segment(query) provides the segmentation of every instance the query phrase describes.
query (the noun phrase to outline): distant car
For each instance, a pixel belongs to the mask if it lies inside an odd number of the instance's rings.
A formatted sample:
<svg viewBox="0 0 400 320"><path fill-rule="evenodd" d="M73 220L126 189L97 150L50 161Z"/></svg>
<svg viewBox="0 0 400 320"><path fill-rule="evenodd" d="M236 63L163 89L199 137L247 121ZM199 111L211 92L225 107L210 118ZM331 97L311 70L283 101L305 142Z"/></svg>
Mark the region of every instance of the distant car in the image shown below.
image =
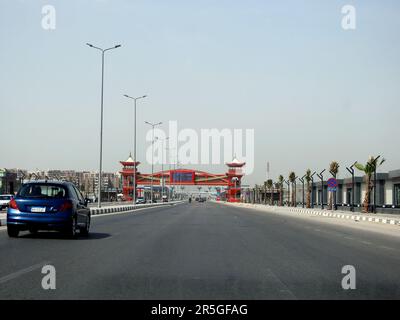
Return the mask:
<svg viewBox="0 0 400 320"><path fill-rule="evenodd" d="M23 184L14 198L10 201L7 213L7 229L9 237L18 237L20 231L29 230L32 234L40 230L55 230L63 232L72 237L76 236L78 230L80 234L87 236L89 233L91 218L90 210L87 206L87 202L84 198L79 190L71 182L49 181L36 181Z"/></svg>
<svg viewBox="0 0 400 320"><path fill-rule="evenodd" d="M9 203L13 197L13 195L6 194L4 195L0 195L0 210L4 210L3 209L8 207L9 205Z"/></svg>
<svg viewBox="0 0 400 320"><path fill-rule="evenodd" d="M217 196L216 201L220 201L221 199L222 198L218 197Z"/></svg>
<svg viewBox="0 0 400 320"><path fill-rule="evenodd" d="M168 198L165 194L162 198L162 202L168 202Z"/></svg>
<svg viewBox="0 0 400 320"><path fill-rule="evenodd" d="M206 202L206 198L201 197L200 199L199 197L199 202Z"/></svg>
<svg viewBox="0 0 400 320"><path fill-rule="evenodd" d="M150 202L154 203L157 203L157 199L154 199Z"/></svg>
<svg viewBox="0 0 400 320"><path fill-rule="evenodd" d="M143 198L139 198L136 200L136 204L145 204L146 202L147 201Z"/></svg>

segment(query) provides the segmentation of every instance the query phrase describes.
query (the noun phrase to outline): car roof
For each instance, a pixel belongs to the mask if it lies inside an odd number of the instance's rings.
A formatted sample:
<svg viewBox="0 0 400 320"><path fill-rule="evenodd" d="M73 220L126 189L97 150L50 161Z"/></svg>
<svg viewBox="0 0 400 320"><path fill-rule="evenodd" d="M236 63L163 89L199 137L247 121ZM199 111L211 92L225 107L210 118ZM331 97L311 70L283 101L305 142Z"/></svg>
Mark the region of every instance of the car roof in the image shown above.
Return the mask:
<svg viewBox="0 0 400 320"><path fill-rule="evenodd" d="M72 185L72 183L67 181L51 180L36 180L32 181L29 181L23 184L44 184L59 185L63 186Z"/></svg>

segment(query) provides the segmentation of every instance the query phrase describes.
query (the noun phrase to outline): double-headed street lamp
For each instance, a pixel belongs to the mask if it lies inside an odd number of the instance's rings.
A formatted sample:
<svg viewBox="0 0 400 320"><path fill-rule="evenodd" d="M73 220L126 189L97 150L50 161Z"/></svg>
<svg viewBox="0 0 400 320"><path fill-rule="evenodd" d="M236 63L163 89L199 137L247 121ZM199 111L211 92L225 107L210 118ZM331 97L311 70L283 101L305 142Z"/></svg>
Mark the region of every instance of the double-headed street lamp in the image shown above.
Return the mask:
<svg viewBox="0 0 400 320"><path fill-rule="evenodd" d="M102 160L103 128L103 104L104 82L104 56L105 52L114 49L121 47L121 45L116 45L112 47L105 49L100 48L88 43L85 43L90 47L99 50L102 52L102 72L101 93L101 115L100 136L100 162L99 166L98 197L98 207L101 208L101 196L102 176Z"/></svg>
<svg viewBox="0 0 400 320"><path fill-rule="evenodd" d="M165 147L166 153L166 159L167 157L169 158L168 162L169 174L169 185L168 196L168 200L169 202L171 198L172 200L172 186L171 182L173 177L172 178L171 171L171 165L170 154L170 150L174 150L176 148L171 148L168 146ZM167 155L167 151L168 149L168 153ZM169 137L168 138L169 140Z"/></svg>
<svg viewBox="0 0 400 320"><path fill-rule="evenodd" d="M324 209L324 181L323 174L326 170L327 169L323 169L319 174L316 175L321 179L321 209Z"/></svg>
<svg viewBox="0 0 400 320"><path fill-rule="evenodd" d="M127 98L134 100L134 151L134 168L133 187L133 201L134 207L136 204L136 167L137 169L136 162L136 158L137 160L136 153L136 139L137 141L136 135L137 137L136 130L136 122L137 116L136 109L137 111L136 105L137 105L136 101L147 97L147 95L142 96L138 97L132 97L126 94L124 96Z"/></svg>
<svg viewBox="0 0 400 320"><path fill-rule="evenodd" d="M162 161L161 166L162 164L161 173L161 192L162 198L164 195L164 189L165 185L164 180L164 152L165 148L164 143L169 140L169 137L164 138L164 139L157 137L155 138L159 140L162 142ZM168 197L169 199L169 196Z"/></svg>
<svg viewBox="0 0 400 320"><path fill-rule="evenodd" d="M314 199L315 201L314 196L315 196L314 193L314 178L313 178L316 173L315 171L314 171L311 176L311 208L314 208Z"/></svg>
<svg viewBox="0 0 400 320"><path fill-rule="evenodd" d="M155 123L151 123L151 122L146 121L144 122L152 127L152 156L151 173L151 203L153 203L153 183L154 165L154 128L157 126L162 124L162 122Z"/></svg>
<svg viewBox="0 0 400 320"><path fill-rule="evenodd" d="M337 210L337 206L336 199L337 201L336 191L333 191L332 196L333 194L333 209L336 210ZM334 179L336 179L336 173L335 173L330 170L330 172ZM338 164L337 168L338 170L340 166Z"/></svg>
<svg viewBox="0 0 400 320"><path fill-rule="evenodd" d="M374 191L373 198L374 196L373 203L373 213L376 213L376 193L377 171L377 162L380 157L381 157L380 155L374 159Z"/></svg>
<svg viewBox="0 0 400 320"><path fill-rule="evenodd" d="M305 205L305 198L304 183L304 178L307 176L305 175L302 177L298 179L302 182L302 206L304 209Z"/></svg>
<svg viewBox="0 0 400 320"><path fill-rule="evenodd" d="M294 206L297 207L297 184L296 180L298 179L298 176L295 176L294 181L294 193L295 197Z"/></svg>
<svg viewBox="0 0 400 320"><path fill-rule="evenodd" d="M355 189L355 175L354 177L355 172L354 168L353 168L357 162L356 160L350 167L346 167L346 170L351 174L352 178L352 188L351 201L351 207L350 209L353 213L354 211L354 203Z"/></svg>

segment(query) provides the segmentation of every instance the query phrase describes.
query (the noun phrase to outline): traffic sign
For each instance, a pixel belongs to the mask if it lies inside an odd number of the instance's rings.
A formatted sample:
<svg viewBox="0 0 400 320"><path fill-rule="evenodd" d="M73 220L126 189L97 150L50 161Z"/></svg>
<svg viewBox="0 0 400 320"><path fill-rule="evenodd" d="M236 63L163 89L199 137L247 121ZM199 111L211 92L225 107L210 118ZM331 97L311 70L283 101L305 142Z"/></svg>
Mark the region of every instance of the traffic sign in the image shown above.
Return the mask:
<svg viewBox="0 0 400 320"><path fill-rule="evenodd" d="M331 178L327 180L328 187L328 191L333 191L334 193L337 189L338 183L336 179L335 178Z"/></svg>

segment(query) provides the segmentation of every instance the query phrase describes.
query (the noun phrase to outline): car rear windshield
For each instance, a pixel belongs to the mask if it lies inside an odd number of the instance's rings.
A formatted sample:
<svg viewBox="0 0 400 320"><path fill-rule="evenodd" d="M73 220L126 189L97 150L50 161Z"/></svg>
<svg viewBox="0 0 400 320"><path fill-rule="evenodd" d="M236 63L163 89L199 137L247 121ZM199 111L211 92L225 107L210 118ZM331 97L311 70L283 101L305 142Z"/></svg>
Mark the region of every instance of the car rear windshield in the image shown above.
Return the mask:
<svg viewBox="0 0 400 320"><path fill-rule="evenodd" d="M28 198L67 198L67 192L66 188L60 185L44 184L26 184L18 191L17 197Z"/></svg>
<svg viewBox="0 0 400 320"><path fill-rule="evenodd" d="M0 200L10 200L11 198L11 196L0 196Z"/></svg>

